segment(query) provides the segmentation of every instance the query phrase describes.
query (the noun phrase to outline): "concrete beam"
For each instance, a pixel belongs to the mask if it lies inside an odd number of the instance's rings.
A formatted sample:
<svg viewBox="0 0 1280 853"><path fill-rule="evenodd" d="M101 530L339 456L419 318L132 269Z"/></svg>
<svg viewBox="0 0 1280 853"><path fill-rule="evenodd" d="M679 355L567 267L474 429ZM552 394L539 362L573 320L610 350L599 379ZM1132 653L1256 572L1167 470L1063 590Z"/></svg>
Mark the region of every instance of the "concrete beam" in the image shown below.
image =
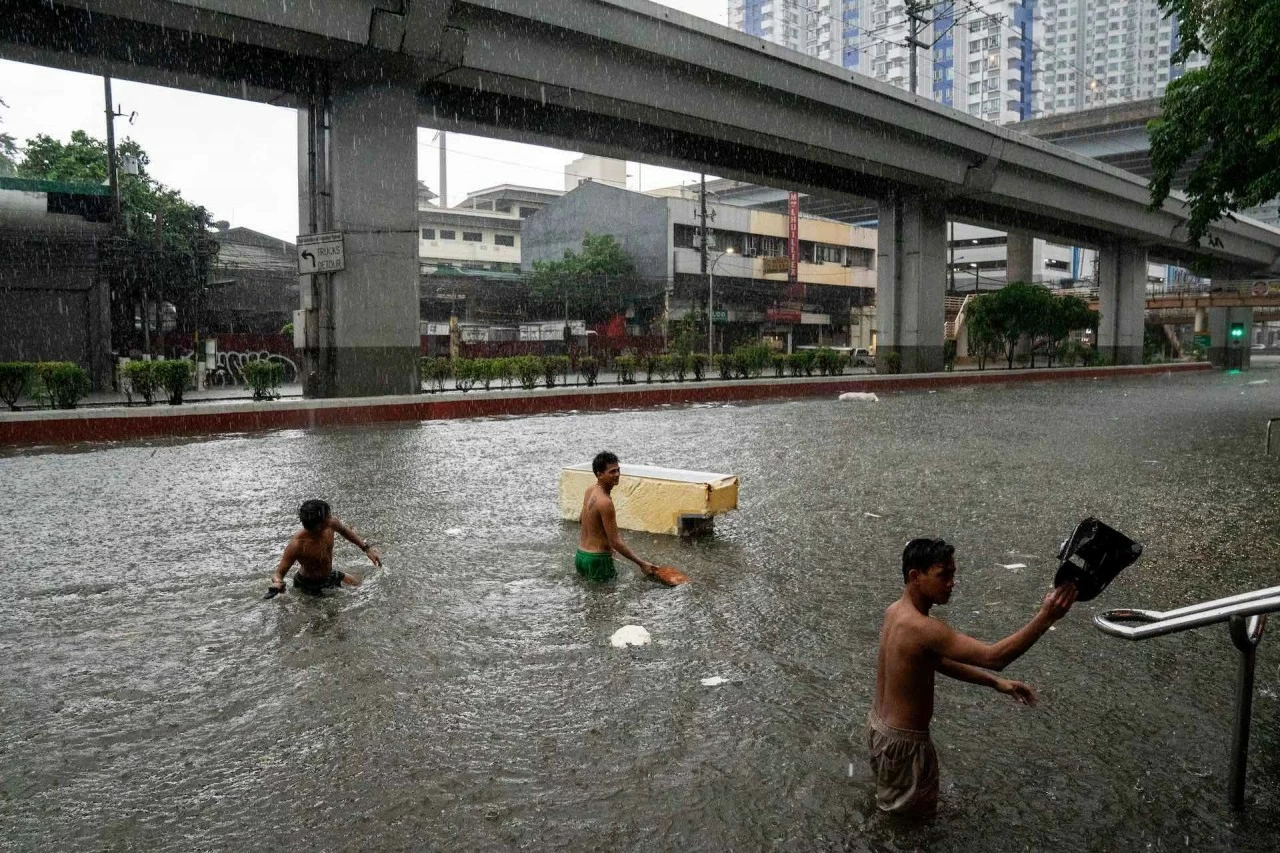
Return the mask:
<svg viewBox="0 0 1280 853"><path fill-rule="evenodd" d="M898 353L902 373L935 372L942 370L947 270L947 241L945 208L938 200L906 194L881 203L878 234L877 275L877 366L884 373L888 354Z"/></svg>

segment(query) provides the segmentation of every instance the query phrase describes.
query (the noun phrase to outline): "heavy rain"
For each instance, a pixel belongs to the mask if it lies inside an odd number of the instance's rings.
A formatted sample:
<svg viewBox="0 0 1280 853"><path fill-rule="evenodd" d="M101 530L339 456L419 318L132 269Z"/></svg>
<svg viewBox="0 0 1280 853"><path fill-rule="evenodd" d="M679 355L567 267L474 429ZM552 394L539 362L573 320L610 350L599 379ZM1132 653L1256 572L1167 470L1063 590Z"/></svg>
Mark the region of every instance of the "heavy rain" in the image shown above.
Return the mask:
<svg viewBox="0 0 1280 853"><path fill-rule="evenodd" d="M1275 3L1252 0L1207 12L1192 0L909 0L555 0L156 0L0 0L0 497L6 594L0 610L0 850L1269 850L1280 826L1279 670L1265 621L1280 605L1275 576L1280 339L1280 176L1266 147L1274 141Z"/></svg>

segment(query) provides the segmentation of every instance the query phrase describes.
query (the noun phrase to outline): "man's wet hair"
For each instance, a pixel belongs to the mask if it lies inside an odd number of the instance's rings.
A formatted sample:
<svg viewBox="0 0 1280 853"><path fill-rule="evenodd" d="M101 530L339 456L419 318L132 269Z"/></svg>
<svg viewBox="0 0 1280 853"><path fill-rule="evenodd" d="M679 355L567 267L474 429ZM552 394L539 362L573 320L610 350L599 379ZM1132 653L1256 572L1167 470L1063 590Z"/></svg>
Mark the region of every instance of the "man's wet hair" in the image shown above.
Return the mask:
<svg viewBox="0 0 1280 853"><path fill-rule="evenodd" d="M314 532L321 530L331 514L330 506L325 501L317 499L311 499L302 503L299 510L299 517L302 524L307 530Z"/></svg>
<svg viewBox="0 0 1280 853"><path fill-rule="evenodd" d="M946 562L953 558L955 547L942 539L917 538L910 541L904 549L902 557L902 571L904 584L908 582L909 572L914 569L925 574L933 565Z"/></svg>
<svg viewBox="0 0 1280 853"><path fill-rule="evenodd" d="M606 470L610 465L619 463L619 458L613 453L608 451L604 451L597 454L594 458L592 464L593 475L598 476Z"/></svg>

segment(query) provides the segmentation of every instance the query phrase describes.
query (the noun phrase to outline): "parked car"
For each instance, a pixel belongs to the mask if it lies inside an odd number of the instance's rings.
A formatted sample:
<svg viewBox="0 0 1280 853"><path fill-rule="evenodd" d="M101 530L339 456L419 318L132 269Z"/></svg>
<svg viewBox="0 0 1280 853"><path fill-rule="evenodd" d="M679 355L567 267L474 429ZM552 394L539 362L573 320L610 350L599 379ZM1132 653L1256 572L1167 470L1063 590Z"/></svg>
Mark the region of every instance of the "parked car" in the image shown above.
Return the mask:
<svg viewBox="0 0 1280 853"><path fill-rule="evenodd" d="M850 362L853 367L875 367L875 356L868 348L860 347L852 350L850 357Z"/></svg>

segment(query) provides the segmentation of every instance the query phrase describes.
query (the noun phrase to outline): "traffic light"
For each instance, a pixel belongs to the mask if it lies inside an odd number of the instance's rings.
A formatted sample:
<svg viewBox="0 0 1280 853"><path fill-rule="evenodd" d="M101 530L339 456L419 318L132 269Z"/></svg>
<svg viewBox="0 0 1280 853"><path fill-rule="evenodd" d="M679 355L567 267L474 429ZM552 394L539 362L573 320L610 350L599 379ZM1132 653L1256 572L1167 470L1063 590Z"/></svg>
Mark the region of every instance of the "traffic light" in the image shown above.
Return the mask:
<svg viewBox="0 0 1280 853"><path fill-rule="evenodd" d="M1243 323L1232 323L1230 330L1230 338L1234 341L1239 341L1243 339L1245 335L1245 327Z"/></svg>

